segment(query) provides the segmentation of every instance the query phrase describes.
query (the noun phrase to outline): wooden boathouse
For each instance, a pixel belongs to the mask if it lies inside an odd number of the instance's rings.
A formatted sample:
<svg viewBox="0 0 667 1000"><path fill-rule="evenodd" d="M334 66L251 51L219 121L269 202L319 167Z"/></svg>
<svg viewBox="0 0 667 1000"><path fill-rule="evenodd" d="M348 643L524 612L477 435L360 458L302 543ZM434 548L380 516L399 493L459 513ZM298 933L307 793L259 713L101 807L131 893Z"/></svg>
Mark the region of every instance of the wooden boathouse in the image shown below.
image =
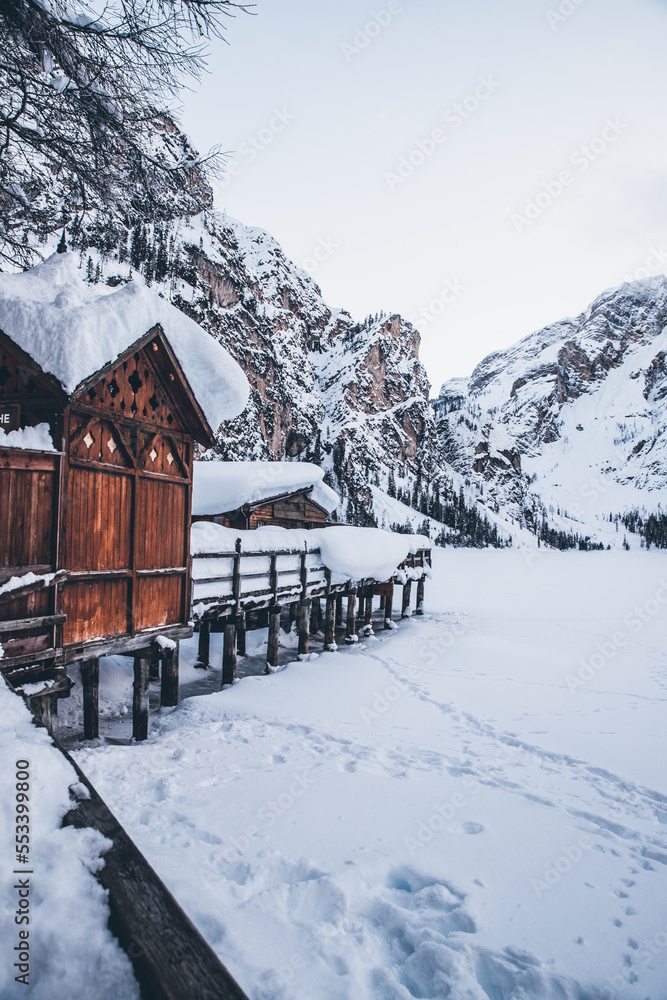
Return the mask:
<svg viewBox="0 0 667 1000"><path fill-rule="evenodd" d="M273 526L308 529L322 527L336 522L336 509L341 500L336 492L323 481L323 469L310 463L250 461L229 462L209 461L196 464L194 472L192 518L193 523L204 520L240 530L252 530L258 527Z"/></svg>
<svg viewBox="0 0 667 1000"><path fill-rule="evenodd" d="M71 685L66 666L77 661L82 664L85 736L97 736L99 657L115 653L134 656L135 685L133 729L136 739L146 736L149 674L162 667L162 704L172 705L178 702L178 640L190 635L190 524L194 443L211 446L213 423L223 411L230 417L243 408L248 384L227 353L192 322L144 289L122 289L89 302L74 262L51 259L24 275L0 276L0 424L6 430L0 441L0 667L10 685L23 694L50 729L58 698L68 696ZM168 325L185 357L187 338L194 338L209 378L219 377L223 407L205 413L163 326ZM58 295L66 299L58 314L52 307ZM164 321L150 325L145 318L153 313ZM100 324L99 337L89 335L96 321ZM72 367L67 351L78 354ZM67 295L75 304L68 316ZM33 355L24 349L34 341ZM106 364L95 364L107 352ZM24 321L26 311L35 328Z"/></svg>

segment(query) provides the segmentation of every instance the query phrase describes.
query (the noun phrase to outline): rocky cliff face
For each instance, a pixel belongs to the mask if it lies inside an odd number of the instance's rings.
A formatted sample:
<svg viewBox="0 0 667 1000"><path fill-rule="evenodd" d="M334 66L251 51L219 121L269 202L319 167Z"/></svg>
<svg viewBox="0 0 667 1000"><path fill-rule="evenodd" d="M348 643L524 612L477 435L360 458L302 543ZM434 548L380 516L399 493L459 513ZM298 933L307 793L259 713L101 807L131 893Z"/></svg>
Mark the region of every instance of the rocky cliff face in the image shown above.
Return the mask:
<svg viewBox="0 0 667 1000"><path fill-rule="evenodd" d="M433 407L444 460L460 473L474 478L483 490L485 505L533 528L546 519L556 528L598 537L609 544L609 516L633 508L657 509L667 484L667 332L667 277L658 277L629 283L604 293L578 318L564 320L528 336L510 349L492 354L479 364L468 380L458 379L444 385Z"/></svg>
<svg viewBox="0 0 667 1000"><path fill-rule="evenodd" d="M388 490L390 478L402 484L406 495L427 489L439 472L439 448L429 396L430 386L419 357L419 333L399 316L378 316L356 324L347 312L327 306L313 278L288 260L278 243L264 231L248 227L226 216L205 213L188 221L136 227L112 248L96 240L89 232L79 238L82 263L92 281L119 282L139 274L224 344L245 370L253 391L246 412L220 430L214 451L226 459L244 458L309 460L325 467L330 483L342 493L341 517L368 524L374 516L372 487Z"/></svg>

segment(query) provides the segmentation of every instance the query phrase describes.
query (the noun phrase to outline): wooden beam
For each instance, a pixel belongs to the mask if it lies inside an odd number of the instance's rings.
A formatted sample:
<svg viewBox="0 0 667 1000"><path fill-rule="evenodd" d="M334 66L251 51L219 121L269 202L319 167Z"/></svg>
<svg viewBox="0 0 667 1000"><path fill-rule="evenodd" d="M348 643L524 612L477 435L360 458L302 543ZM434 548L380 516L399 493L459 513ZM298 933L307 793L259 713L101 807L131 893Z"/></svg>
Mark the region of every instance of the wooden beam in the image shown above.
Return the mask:
<svg viewBox="0 0 667 1000"><path fill-rule="evenodd" d="M162 661L161 698L161 706L166 707L172 707L178 705L179 699L179 645L177 641L175 647L166 647L162 649L161 657Z"/></svg>
<svg viewBox="0 0 667 1000"><path fill-rule="evenodd" d="M402 603L402 609L401 613L402 617L407 617L410 605L412 580L407 580L403 586Z"/></svg>
<svg viewBox="0 0 667 1000"><path fill-rule="evenodd" d="M161 626L139 632L132 636L128 635L110 639L95 640L73 643L64 648L62 663L69 664L93 656L127 655L132 656L149 649L153 640L159 635L173 639L179 639L190 638L193 634L193 628L189 625L180 624L172 626Z"/></svg>
<svg viewBox="0 0 667 1000"><path fill-rule="evenodd" d="M357 589L353 589L348 592L347 599L347 621L345 641L348 645L357 642L358 638L356 631L356 615L357 593Z"/></svg>
<svg viewBox="0 0 667 1000"><path fill-rule="evenodd" d="M107 892L111 914L110 925L130 957L144 997L154 1000L230 1000L247 1000L247 998L129 837L76 763L62 748L58 747L75 770L81 783L88 789L89 799L79 799L77 806L65 815L63 825L78 828L91 828L100 832L112 845L104 855L104 865L95 875Z"/></svg>
<svg viewBox="0 0 667 1000"><path fill-rule="evenodd" d="M267 668L272 667L274 668L278 666L279 643L280 621L281 609L279 605L273 605L269 610L269 627L267 651Z"/></svg>
<svg viewBox="0 0 667 1000"><path fill-rule="evenodd" d="M133 711L133 725L132 736L134 740L139 741L147 740L148 734L149 684L150 660L145 656L134 657Z"/></svg>
<svg viewBox="0 0 667 1000"><path fill-rule="evenodd" d="M0 634L10 633L16 631L22 631L35 630L64 623L68 619L64 613L44 616L7 621L0 621Z"/></svg>
<svg viewBox="0 0 667 1000"><path fill-rule="evenodd" d="M30 584L7 591L0 594L0 604L10 602L22 597L27 596L45 589L56 586L68 577L67 571L63 570L59 570L50 581L38 580Z"/></svg>
<svg viewBox="0 0 667 1000"><path fill-rule="evenodd" d="M344 623L343 608L343 595L339 593L336 597L335 623L336 627L343 627Z"/></svg>
<svg viewBox="0 0 667 1000"><path fill-rule="evenodd" d="M225 621L223 648L221 687L233 683L236 676L237 655L236 644L236 621L234 617L230 616Z"/></svg>
<svg viewBox="0 0 667 1000"><path fill-rule="evenodd" d="M299 605L298 632L299 639L298 646L298 653L299 657L308 655L309 649L310 617L310 600L302 600Z"/></svg>
<svg viewBox="0 0 667 1000"><path fill-rule="evenodd" d="M211 623L209 619L200 621L199 626L198 653L198 658L194 666L201 668L208 668L210 664L210 645Z"/></svg>
<svg viewBox="0 0 667 1000"><path fill-rule="evenodd" d="M99 658L92 658L82 662L80 666L83 695L83 713L84 739L97 739L99 735Z"/></svg>
<svg viewBox="0 0 667 1000"><path fill-rule="evenodd" d="M335 641L335 629L336 609L337 599L329 595L326 599L325 626L325 650L331 651L335 651L337 648Z"/></svg>

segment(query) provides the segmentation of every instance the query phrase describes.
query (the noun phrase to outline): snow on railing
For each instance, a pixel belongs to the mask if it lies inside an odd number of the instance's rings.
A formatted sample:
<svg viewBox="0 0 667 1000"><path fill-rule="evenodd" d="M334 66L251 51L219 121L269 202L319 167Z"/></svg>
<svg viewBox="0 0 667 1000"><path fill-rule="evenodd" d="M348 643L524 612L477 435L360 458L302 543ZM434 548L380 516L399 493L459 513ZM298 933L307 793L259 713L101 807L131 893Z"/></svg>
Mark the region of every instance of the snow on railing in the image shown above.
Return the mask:
<svg viewBox="0 0 667 1000"><path fill-rule="evenodd" d="M430 549L423 548L409 555L396 569L389 581L375 580L370 576L359 580L332 580L332 573L323 563L319 548L283 548L275 550L243 550L240 538L233 551L203 552L192 554L192 609L195 620L234 607L239 611L256 609L344 592L360 584L383 583L393 581L400 584L430 576Z"/></svg>

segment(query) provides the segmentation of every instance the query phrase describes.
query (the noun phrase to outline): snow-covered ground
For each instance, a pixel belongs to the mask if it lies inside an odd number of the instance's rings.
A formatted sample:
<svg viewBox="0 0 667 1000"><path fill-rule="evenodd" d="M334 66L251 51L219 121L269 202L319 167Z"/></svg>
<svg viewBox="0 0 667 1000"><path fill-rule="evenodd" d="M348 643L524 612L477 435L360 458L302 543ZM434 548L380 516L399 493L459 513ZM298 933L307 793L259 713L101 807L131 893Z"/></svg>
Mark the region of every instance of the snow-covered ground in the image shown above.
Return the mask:
<svg viewBox="0 0 667 1000"><path fill-rule="evenodd" d="M149 860L252 1000L409 1000L414 997L456 1000L597 1000L604 997L662 1000L667 996L667 646L667 559L658 553L435 550L434 579L427 584L425 614L343 650L299 664L286 648L278 674L245 677L228 690L184 699L178 709L151 715L151 736L143 745L113 746L102 743L76 751L78 761ZM200 690L215 688L220 673L212 671L199 682ZM184 676L191 681L192 648L183 650ZM219 660L218 635L212 653Z"/></svg>
<svg viewBox="0 0 667 1000"><path fill-rule="evenodd" d="M75 805L69 789L81 795L82 786L73 767L52 744L45 729L33 726L27 706L0 681L0 758L3 762L0 781L0 856L3 862L0 874L0 997L4 1000L25 997L35 1000L139 1000L139 990L129 960L107 928L109 913L105 891L93 876L103 863L102 856L111 844L99 832L88 829L61 828L62 817ZM21 855L28 863L20 863L15 845L17 837Z"/></svg>

